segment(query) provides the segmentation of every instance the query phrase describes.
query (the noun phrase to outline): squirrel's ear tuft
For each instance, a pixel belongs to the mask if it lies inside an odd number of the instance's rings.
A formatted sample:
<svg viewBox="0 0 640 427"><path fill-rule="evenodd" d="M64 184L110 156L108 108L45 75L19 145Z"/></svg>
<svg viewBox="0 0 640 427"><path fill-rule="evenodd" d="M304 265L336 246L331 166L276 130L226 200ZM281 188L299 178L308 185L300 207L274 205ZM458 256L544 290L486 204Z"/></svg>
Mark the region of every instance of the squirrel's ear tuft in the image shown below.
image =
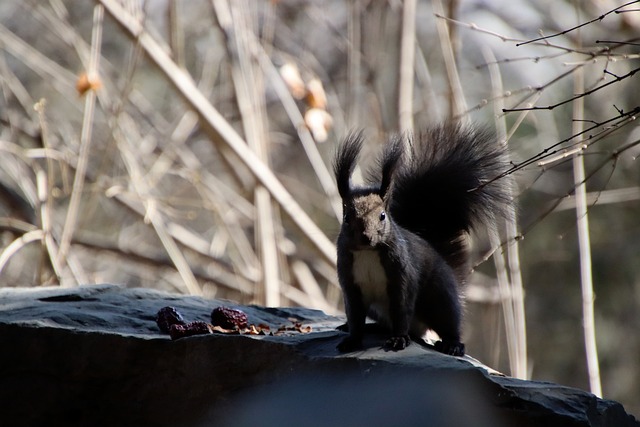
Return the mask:
<svg viewBox="0 0 640 427"><path fill-rule="evenodd" d="M395 136L386 142L382 155L381 164L382 173L380 189L380 194L382 198L385 198L392 183L393 175L399 164L404 151L403 136Z"/></svg>
<svg viewBox="0 0 640 427"><path fill-rule="evenodd" d="M342 144L338 148L335 155L333 166L336 178L338 190L340 195L343 200L349 197L350 191L350 178L354 169L362 147L363 141L363 137L362 130L358 132L350 133Z"/></svg>

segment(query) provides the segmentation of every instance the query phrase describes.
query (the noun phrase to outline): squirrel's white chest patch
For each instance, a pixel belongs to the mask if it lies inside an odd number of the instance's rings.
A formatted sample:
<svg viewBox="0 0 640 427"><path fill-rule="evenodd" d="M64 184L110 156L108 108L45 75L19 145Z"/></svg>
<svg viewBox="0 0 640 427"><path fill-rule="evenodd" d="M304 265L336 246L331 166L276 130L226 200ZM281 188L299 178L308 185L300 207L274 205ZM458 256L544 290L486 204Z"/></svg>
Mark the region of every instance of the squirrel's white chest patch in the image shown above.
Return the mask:
<svg viewBox="0 0 640 427"><path fill-rule="evenodd" d="M376 250L359 250L353 252L353 275L355 284L357 284L361 290L365 304L379 306L376 308L386 310L388 305L387 282L387 277L381 262L379 254Z"/></svg>

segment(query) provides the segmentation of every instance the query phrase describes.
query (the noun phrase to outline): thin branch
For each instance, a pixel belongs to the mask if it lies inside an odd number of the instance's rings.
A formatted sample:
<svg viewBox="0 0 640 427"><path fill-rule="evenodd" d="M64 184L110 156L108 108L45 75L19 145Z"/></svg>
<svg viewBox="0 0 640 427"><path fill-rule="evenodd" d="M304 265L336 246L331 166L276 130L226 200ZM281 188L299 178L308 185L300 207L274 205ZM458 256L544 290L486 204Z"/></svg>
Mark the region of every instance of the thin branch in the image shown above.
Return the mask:
<svg viewBox="0 0 640 427"><path fill-rule="evenodd" d="M566 203L567 200L575 198L575 183L563 196L559 197L552 203L530 223L522 230L521 234L523 237L530 233L533 229L552 213L560 209L565 209ZM640 138L616 150L609 156L599 164L592 169L579 184L584 184L604 167L608 164L615 160L623 153L630 149L640 145Z"/></svg>
<svg viewBox="0 0 640 427"><path fill-rule="evenodd" d="M516 46L520 46L544 40L546 40L560 36L576 30L593 23L601 21L607 16L618 11L626 6L640 2L640 0L633 0L609 11L603 14L598 17L591 20L562 31L548 36L544 36L516 44Z"/></svg>
<svg viewBox="0 0 640 427"><path fill-rule="evenodd" d="M638 39L633 39L629 41L624 41L604 40L596 40L595 43L597 44L604 43L621 45L640 46L640 43L633 42Z"/></svg>
<svg viewBox="0 0 640 427"><path fill-rule="evenodd" d="M444 14L439 12L435 12L434 16L438 18L460 26L462 26L478 32L490 35L496 37L500 39L504 42L517 42L521 40L505 36L493 31L487 30L480 27L473 23L466 23L444 16Z"/></svg>
<svg viewBox="0 0 640 427"><path fill-rule="evenodd" d="M585 91L570 98L555 104L546 106L536 106L520 108L503 109L502 111L506 113L509 112L531 110L552 110L557 107L587 96L592 94L604 88L621 81L636 74L640 69L639 67L622 76L617 77L609 82L602 85L598 86L591 90ZM573 69L569 72L572 73L578 69Z"/></svg>
<svg viewBox="0 0 640 427"><path fill-rule="evenodd" d="M546 148L539 153L521 162L515 164L511 167L491 180L481 185L487 185L497 180L514 173L546 158L554 156L563 150L556 148L563 144L599 128L603 128L595 134L590 134L586 140L589 146L610 133L622 127L635 121L635 115L640 113L640 106L636 106L630 112L623 112L618 115L608 119L602 122L598 122L592 126L584 130L579 134L572 135ZM584 140L577 144L585 144ZM604 125L612 124L607 127ZM531 110L525 110L524 113Z"/></svg>
<svg viewBox="0 0 640 427"><path fill-rule="evenodd" d="M532 42L530 41L525 43L531 43L537 46L541 46L556 49L563 51L562 53L544 56L527 58L517 58L516 60L529 59L535 62L542 60L540 59L554 58L566 54L575 53L585 55L592 57L596 56L604 52L608 51L608 48L601 49L600 51L594 52L587 50L578 50L574 48L552 44L547 41L543 42ZM477 32L493 36L498 38L504 42L520 42L515 45L523 44L524 40L505 36L496 32L479 27L474 23L467 23L446 17L439 13L433 14L438 18L449 22L456 25L464 27ZM506 59L500 62L509 62L514 60Z"/></svg>

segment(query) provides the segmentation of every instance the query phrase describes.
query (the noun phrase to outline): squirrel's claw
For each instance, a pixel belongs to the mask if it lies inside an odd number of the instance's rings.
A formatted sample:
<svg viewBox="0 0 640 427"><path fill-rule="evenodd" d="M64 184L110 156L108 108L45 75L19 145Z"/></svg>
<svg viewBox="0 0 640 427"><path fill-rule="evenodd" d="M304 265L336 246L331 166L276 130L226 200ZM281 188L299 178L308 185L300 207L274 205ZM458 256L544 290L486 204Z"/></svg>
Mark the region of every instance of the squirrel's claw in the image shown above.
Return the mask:
<svg viewBox="0 0 640 427"><path fill-rule="evenodd" d="M410 343L410 337L407 335L403 336L395 336L390 338L386 341L384 346L385 350L397 351L405 349Z"/></svg>
<svg viewBox="0 0 640 427"><path fill-rule="evenodd" d="M465 355L465 346L463 343L455 341L437 341L434 346L436 350L442 353L454 356L461 357Z"/></svg>

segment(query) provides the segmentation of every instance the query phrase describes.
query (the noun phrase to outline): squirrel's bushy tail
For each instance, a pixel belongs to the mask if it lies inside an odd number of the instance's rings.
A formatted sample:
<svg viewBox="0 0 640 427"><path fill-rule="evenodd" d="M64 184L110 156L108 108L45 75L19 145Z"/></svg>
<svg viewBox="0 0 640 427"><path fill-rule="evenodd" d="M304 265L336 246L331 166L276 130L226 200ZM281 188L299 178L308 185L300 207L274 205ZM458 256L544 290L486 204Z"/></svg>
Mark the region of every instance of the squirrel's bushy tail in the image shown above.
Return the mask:
<svg viewBox="0 0 640 427"><path fill-rule="evenodd" d="M509 167L505 148L490 132L453 124L445 124L427 129L413 136L408 136L408 152L401 166L395 170L389 210L397 223L428 241L447 261L450 266L460 275L465 275L467 254L466 234L475 227L488 226L497 218L510 218L512 198L510 180L505 178L495 179Z"/></svg>

